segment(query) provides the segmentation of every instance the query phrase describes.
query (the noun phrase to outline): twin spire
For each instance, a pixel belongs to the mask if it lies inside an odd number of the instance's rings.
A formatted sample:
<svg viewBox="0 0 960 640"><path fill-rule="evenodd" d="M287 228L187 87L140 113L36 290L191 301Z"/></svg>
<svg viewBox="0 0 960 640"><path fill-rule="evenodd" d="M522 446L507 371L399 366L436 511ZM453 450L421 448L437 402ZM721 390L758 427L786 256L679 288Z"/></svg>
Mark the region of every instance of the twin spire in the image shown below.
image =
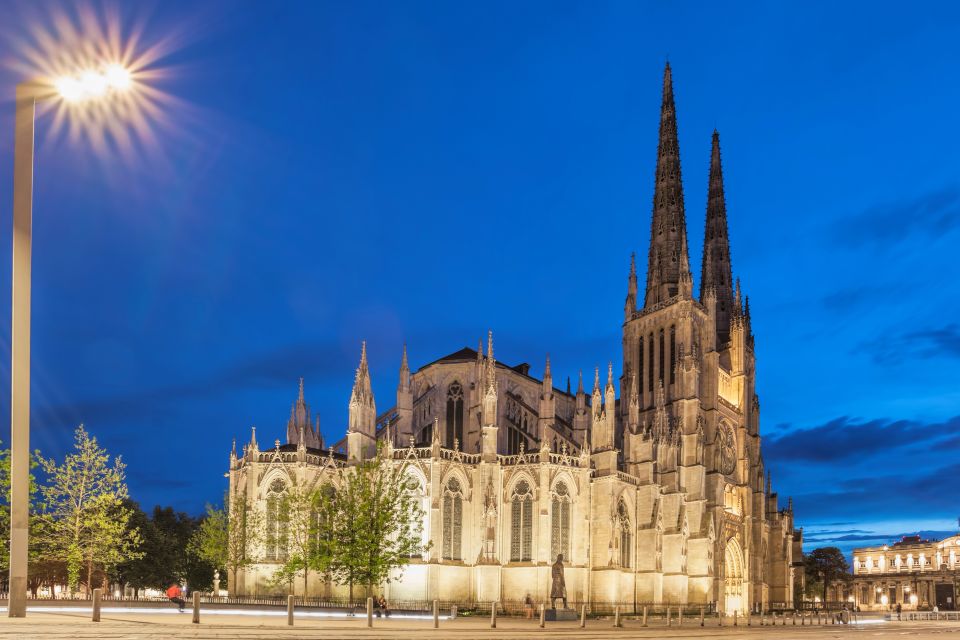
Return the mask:
<svg viewBox="0 0 960 640"><path fill-rule="evenodd" d="M672 82L672 71L668 62L664 71L661 113L645 297L643 307L648 308L678 295L692 297L692 285L686 229L676 112ZM700 297L701 303L710 291L717 299L716 330L720 344L728 339L730 322L739 307L733 299L733 285L719 140L716 129L713 134L705 228ZM626 321L630 320L637 304L636 266L632 256L625 309Z"/></svg>

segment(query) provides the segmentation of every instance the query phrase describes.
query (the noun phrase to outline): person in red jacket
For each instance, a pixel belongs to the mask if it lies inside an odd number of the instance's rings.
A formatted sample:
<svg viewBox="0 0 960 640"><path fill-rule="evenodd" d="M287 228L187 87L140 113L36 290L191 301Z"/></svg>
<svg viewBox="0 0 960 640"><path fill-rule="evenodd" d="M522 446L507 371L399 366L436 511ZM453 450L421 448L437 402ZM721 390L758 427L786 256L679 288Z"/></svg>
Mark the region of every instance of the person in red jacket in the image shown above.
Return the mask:
<svg viewBox="0 0 960 640"><path fill-rule="evenodd" d="M179 612L183 612L185 602L182 597L182 592L178 584L173 582L166 591L166 595L170 601L178 606Z"/></svg>

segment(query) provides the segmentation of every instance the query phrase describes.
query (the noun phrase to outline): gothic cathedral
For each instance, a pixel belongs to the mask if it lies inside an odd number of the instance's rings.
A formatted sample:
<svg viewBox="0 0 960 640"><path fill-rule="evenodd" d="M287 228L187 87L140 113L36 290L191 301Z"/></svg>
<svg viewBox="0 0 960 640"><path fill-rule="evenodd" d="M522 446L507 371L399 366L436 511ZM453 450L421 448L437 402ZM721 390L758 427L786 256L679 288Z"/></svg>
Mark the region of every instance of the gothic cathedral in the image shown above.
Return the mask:
<svg viewBox="0 0 960 640"><path fill-rule="evenodd" d="M395 406L378 415L364 348L350 399L346 438L326 449L304 399L302 382L287 427L287 443L261 449L254 434L241 452L230 456L230 495L265 515L267 531L257 563L239 571L230 592L251 595L287 591L270 585L270 577L286 554L285 535L275 523L275 500L294 482L320 487L336 468L354 464L382 441L390 455L415 481L425 514L421 534L431 549L408 564L400 578L381 587L389 599L471 602L545 600L549 597L551 564L563 554L568 598L574 602L637 604L704 604L729 613L789 606L792 602L794 537L792 505L782 510L765 471L759 432L760 403L755 392L755 356L749 304L732 274L718 133L713 134L699 297L693 296L671 70L667 64L664 77L646 285L641 304L635 262L631 261L622 329L623 364L617 397L612 365L603 384L598 369L589 395L581 376L576 391L555 389L548 358L542 381L530 376L528 364L511 367L495 360L492 335L484 348L465 348L410 372L404 346ZM306 585L307 596L342 596L344 589L313 574ZM305 587L299 579L293 586L300 595Z"/></svg>

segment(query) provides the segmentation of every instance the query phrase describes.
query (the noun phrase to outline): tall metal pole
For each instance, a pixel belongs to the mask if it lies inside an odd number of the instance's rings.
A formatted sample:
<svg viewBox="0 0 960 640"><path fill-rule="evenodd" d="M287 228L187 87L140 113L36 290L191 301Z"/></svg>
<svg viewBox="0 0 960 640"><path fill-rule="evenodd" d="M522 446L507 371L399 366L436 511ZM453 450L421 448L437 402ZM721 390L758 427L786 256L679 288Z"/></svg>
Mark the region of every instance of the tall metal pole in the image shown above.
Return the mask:
<svg viewBox="0 0 960 640"><path fill-rule="evenodd" d="M14 155L13 246L11 348L11 514L8 616L13 617L26 617L29 515L29 426L30 392L31 279L32 205L36 87L25 83L17 86L16 95Z"/></svg>

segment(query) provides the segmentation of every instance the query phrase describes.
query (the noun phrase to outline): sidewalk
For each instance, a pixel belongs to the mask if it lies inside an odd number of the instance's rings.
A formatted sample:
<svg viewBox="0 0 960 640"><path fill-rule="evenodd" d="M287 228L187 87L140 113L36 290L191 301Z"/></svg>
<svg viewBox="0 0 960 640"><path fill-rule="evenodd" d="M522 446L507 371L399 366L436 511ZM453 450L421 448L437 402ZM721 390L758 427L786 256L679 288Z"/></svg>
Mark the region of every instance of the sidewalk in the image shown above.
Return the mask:
<svg viewBox="0 0 960 640"><path fill-rule="evenodd" d="M453 620L441 620L439 629L434 629L432 619L374 618L373 627L368 629L366 617L348 618L297 617L294 627L286 626L286 616L261 610L212 612L201 610L201 624L193 624L190 610L180 614L174 609L163 611L142 611L104 607L99 624L91 622L89 610L52 611L30 610L26 619L4 619L0 626L0 639L81 640L97 638L143 640L166 640L170 638L214 639L299 638L311 639L330 638L497 638L501 639L563 637L590 639L601 638L665 638L706 637L720 639L750 637L760 640L768 637L813 639L831 638L868 629L872 637L898 637L904 634L920 639L939 637L946 631L960 631L960 624L953 622L885 622L879 619L863 625L793 626L717 626L716 621L701 628L698 622L688 620L683 627L667 626L661 621L652 621L650 627L643 628L638 621L625 620L623 628L613 628L611 620L588 620L586 629L580 629L578 622L547 623L546 628L539 628L537 620L499 618L496 629L490 629L488 618L460 618Z"/></svg>

